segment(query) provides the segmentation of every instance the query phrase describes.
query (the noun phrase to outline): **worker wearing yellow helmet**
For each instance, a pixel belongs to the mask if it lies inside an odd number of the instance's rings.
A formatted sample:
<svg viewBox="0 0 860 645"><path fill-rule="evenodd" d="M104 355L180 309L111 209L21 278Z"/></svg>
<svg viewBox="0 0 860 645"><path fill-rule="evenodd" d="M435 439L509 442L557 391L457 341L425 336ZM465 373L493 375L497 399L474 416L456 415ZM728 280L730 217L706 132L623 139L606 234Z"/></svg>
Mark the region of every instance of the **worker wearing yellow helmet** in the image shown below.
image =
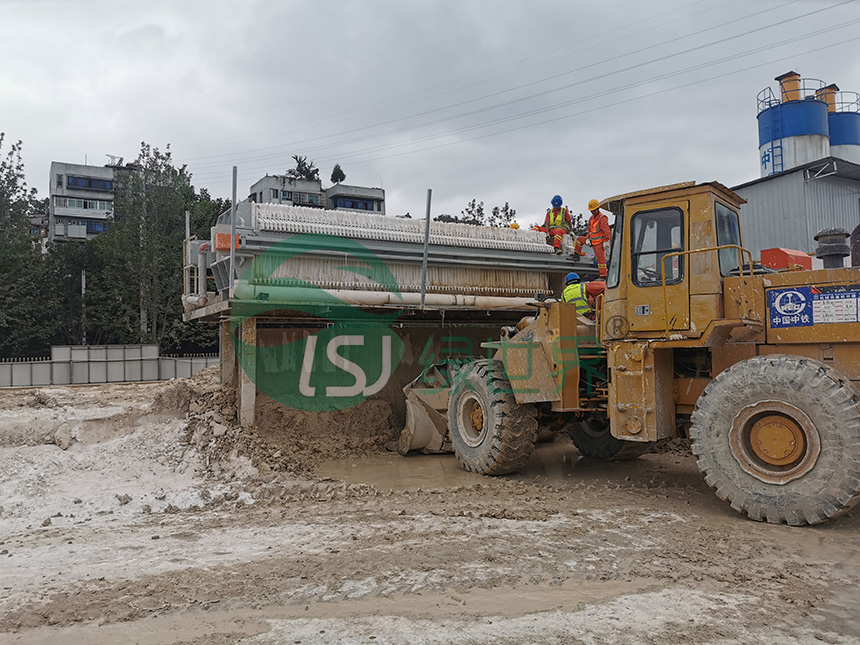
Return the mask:
<svg viewBox="0 0 860 645"><path fill-rule="evenodd" d="M598 199L591 199L588 204L588 208L591 213L587 227L587 235L578 237L574 246L574 253L583 256L582 246L587 243L591 245L594 252L600 277L605 278L608 274L606 258L609 254L609 247L611 239L611 232L608 221L608 217L600 211Z"/></svg>

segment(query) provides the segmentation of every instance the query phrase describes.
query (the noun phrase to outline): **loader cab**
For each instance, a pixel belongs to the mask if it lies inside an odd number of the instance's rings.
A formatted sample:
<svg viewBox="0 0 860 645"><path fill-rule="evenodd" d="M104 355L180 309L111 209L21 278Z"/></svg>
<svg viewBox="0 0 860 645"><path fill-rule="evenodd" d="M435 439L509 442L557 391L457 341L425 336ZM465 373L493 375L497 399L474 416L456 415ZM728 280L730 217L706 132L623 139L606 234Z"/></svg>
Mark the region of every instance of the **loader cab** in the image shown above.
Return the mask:
<svg viewBox="0 0 860 645"><path fill-rule="evenodd" d="M619 196L605 201L602 206L616 215L609 265L601 331L604 340L628 338L698 337L711 321L723 318L723 277L737 273L740 263L737 248L703 251L726 245L741 246L739 212L742 199L727 188L715 182L697 185L689 182Z"/></svg>

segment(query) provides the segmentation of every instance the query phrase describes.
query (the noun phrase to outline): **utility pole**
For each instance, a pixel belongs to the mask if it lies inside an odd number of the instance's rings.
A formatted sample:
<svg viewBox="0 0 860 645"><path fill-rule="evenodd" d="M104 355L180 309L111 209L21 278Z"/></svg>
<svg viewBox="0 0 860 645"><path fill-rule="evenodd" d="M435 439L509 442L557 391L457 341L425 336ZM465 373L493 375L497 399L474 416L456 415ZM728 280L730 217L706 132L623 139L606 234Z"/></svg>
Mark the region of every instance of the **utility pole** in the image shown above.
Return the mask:
<svg viewBox="0 0 860 645"><path fill-rule="evenodd" d="M422 310L424 309L426 293L429 246L430 226L431 203L432 189L428 188L427 192L425 230L423 252L422 267L421 287L420 306Z"/></svg>
<svg viewBox="0 0 860 645"><path fill-rule="evenodd" d="M81 332L81 345L87 345L86 328L86 307L85 302L86 280L86 270L82 268L81 271L81 296L82 318L81 323L82 327Z"/></svg>

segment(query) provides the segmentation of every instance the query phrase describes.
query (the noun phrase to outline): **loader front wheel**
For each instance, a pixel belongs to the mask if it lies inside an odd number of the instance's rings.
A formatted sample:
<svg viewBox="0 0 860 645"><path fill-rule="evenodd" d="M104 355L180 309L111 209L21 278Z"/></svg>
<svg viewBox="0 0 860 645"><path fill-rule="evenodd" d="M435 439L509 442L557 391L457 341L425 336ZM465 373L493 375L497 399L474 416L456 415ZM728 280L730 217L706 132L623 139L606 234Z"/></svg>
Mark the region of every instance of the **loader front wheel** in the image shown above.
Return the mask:
<svg viewBox="0 0 860 645"><path fill-rule="evenodd" d="M693 451L708 484L737 511L755 520L794 525L817 524L845 513L860 500L860 392L837 371L816 360L788 355L770 355L754 357L736 364L719 374L704 390L693 413L690 434Z"/></svg>
<svg viewBox="0 0 860 645"><path fill-rule="evenodd" d="M606 417L592 416L584 419L571 422L568 426L568 433L575 446L582 456L599 460L628 460L637 458L649 450L652 442L636 442L620 440L611 435L609 421Z"/></svg>
<svg viewBox="0 0 860 645"><path fill-rule="evenodd" d="M520 405L516 402L509 382L493 367L499 363L484 360L466 364L456 373L449 397L448 418L450 439L458 460L466 470L486 475L502 475L516 471L525 465L532 453L538 435L537 410L533 404Z"/></svg>

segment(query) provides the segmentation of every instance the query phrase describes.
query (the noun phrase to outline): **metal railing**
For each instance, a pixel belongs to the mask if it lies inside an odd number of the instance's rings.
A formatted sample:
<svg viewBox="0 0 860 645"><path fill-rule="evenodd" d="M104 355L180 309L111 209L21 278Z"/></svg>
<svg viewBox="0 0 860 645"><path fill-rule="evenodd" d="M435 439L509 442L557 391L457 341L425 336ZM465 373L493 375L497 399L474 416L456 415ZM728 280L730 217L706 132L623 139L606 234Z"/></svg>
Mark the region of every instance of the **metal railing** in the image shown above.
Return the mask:
<svg viewBox="0 0 860 645"><path fill-rule="evenodd" d="M664 314L664 318L666 325L665 335L668 340L670 333L670 324L668 302L668 293L666 281L666 262L667 258L686 256L698 253L703 253L713 251L718 252L724 249L736 249L738 257L738 266L739 276L744 276L744 268L743 257L745 253L749 259L749 276L752 276L753 266L752 255L750 251L736 244L730 244L683 251L677 251L669 252L662 256L660 260L661 283L663 292ZM717 260L719 264L719 255Z"/></svg>
<svg viewBox="0 0 860 645"><path fill-rule="evenodd" d="M779 97L775 94L773 88L769 87L759 92L757 96L757 114L769 108L783 103L783 92L789 95L788 100L802 100L819 97L826 84L822 80L809 78L798 78L796 87L789 84L780 83L779 88Z"/></svg>
<svg viewBox="0 0 860 645"><path fill-rule="evenodd" d="M757 94L757 113L788 101L798 101L813 99L827 103L831 112L860 112L860 96L857 92L836 90L834 86L827 87L821 79L802 78L797 81L796 87L780 84L778 96L770 86ZM784 101L783 95L787 95Z"/></svg>
<svg viewBox="0 0 860 645"><path fill-rule="evenodd" d="M851 112L855 113L860 112L860 93L849 91L837 91L834 96L834 112Z"/></svg>

